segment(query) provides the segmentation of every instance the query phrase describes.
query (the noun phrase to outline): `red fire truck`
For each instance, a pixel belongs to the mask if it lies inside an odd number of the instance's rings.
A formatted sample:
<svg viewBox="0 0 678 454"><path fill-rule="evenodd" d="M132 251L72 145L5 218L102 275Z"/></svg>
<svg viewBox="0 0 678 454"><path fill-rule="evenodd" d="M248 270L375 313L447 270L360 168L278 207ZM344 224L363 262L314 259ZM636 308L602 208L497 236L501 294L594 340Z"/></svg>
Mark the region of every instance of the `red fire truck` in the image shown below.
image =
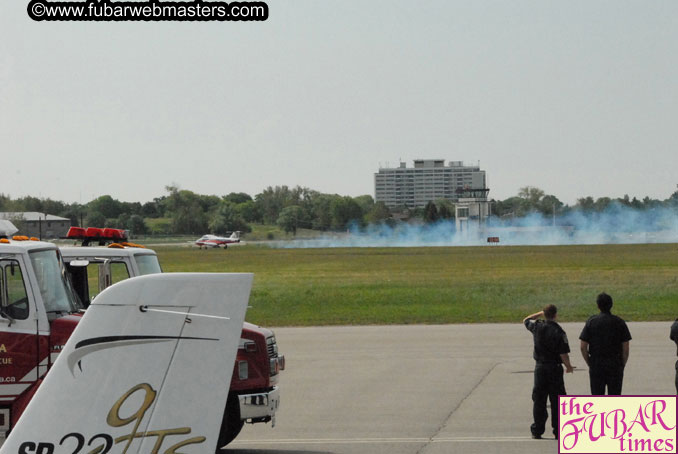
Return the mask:
<svg viewBox="0 0 678 454"><path fill-rule="evenodd" d="M68 260L65 265L61 253L53 243L41 242L34 238L18 237L9 238L0 238L0 437L0 442L13 427L76 326L92 297L107 286L125 277L132 277L161 271L155 252L135 245L116 243L111 247L85 247L63 248L63 256ZM228 400L221 425L219 447L227 444L237 436L245 422L256 423L274 421L279 402L278 378L280 371L284 369L284 357L278 354L275 336L270 330L246 323L243 328L233 372L224 374L224 384L231 377ZM89 239L104 243L104 235L118 235L98 229L90 232Z"/></svg>

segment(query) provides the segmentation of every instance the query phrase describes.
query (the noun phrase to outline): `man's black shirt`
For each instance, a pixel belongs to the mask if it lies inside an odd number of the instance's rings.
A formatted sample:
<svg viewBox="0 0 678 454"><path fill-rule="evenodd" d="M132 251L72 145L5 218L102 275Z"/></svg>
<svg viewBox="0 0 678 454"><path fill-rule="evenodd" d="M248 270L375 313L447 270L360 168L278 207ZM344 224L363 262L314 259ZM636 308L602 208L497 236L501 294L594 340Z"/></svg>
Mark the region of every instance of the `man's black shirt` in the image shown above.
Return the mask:
<svg viewBox="0 0 678 454"><path fill-rule="evenodd" d="M590 360L593 365L603 364L623 366L623 359L622 344L631 340L631 335L625 322L620 318L608 312L602 312L589 318L586 323L580 335L580 340L587 342L590 356Z"/></svg>
<svg viewBox="0 0 678 454"><path fill-rule="evenodd" d="M524 322L527 329L533 333L534 341L534 350L533 357L538 362L551 363L562 363L560 355L565 354L570 352L570 350L566 334L559 324L551 320L528 320Z"/></svg>

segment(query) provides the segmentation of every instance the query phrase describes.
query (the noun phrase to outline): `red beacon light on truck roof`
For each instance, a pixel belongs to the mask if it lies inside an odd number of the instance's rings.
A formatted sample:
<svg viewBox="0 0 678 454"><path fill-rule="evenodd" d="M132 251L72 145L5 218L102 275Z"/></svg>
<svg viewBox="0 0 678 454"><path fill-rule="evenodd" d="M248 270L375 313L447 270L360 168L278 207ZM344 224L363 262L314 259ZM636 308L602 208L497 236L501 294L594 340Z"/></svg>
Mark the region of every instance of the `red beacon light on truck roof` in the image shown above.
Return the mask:
<svg viewBox="0 0 678 454"><path fill-rule="evenodd" d="M90 227L86 228L78 227L70 227L70 228L65 239L81 240L83 246L88 246L93 242L98 242L98 244L102 246L110 242L119 242L127 240L127 232L121 229L103 228L98 228Z"/></svg>
<svg viewBox="0 0 678 454"><path fill-rule="evenodd" d="M105 238L109 238L115 240L119 240L126 239L126 236L124 231L119 229L105 228L103 231L103 235Z"/></svg>
<svg viewBox="0 0 678 454"><path fill-rule="evenodd" d="M86 229L79 227L70 227L66 237L68 239L82 239L86 237Z"/></svg>
<svg viewBox="0 0 678 454"><path fill-rule="evenodd" d="M94 239L103 238L103 229L99 228L89 227L86 230L86 237L89 238Z"/></svg>

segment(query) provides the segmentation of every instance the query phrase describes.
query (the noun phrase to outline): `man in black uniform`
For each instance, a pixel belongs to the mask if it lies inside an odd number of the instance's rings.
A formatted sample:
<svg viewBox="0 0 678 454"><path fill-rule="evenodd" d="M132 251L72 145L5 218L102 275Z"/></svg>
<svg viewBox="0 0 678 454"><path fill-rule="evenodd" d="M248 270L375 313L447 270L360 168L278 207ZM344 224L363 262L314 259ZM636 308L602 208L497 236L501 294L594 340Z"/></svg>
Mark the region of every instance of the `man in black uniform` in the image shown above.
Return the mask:
<svg viewBox="0 0 678 454"><path fill-rule="evenodd" d="M610 313L613 303L613 299L605 293L600 293L597 298L597 303L600 313L588 319L580 335L582 356L589 367L590 386L592 395L604 395L606 386L609 395L621 395L624 369L629 356L629 343L631 336L626 323L620 318Z"/></svg>
<svg viewBox="0 0 678 454"><path fill-rule="evenodd" d="M544 310L526 317L523 322L527 329L532 332L534 341L534 351L533 356L536 362L534 373L534 385L532 394L534 422L531 426L532 438L540 439L545 430L545 426L548 416L546 401L548 396L551 407L551 422L554 436L558 436L558 395L566 395L561 363L565 364L568 373L572 373L574 368L570 363L569 354L570 350L565 332L555 320L557 313L557 308L553 305L547 305ZM546 320L539 320L542 316Z"/></svg>
<svg viewBox="0 0 678 454"><path fill-rule="evenodd" d="M672 324L670 334L670 338L676 343L677 349L677 357L678 355L678 319ZM678 393L678 361L676 361L675 367L676 369L675 382L676 390L677 395Z"/></svg>

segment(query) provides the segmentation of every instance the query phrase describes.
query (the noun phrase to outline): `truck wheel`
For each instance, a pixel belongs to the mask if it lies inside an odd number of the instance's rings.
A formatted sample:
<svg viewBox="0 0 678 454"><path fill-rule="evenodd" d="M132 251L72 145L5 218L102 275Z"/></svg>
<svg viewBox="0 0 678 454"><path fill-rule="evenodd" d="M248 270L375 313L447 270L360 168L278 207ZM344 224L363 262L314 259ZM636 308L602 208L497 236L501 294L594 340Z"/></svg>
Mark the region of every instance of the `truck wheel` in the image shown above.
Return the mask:
<svg viewBox="0 0 678 454"><path fill-rule="evenodd" d="M222 453L221 448L228 444L235 439L240 432L245 422L240 419L239 402L238 396L233 393L229 393L228 400L222 422L216 450L214 454L218 454Z"/></svg>

